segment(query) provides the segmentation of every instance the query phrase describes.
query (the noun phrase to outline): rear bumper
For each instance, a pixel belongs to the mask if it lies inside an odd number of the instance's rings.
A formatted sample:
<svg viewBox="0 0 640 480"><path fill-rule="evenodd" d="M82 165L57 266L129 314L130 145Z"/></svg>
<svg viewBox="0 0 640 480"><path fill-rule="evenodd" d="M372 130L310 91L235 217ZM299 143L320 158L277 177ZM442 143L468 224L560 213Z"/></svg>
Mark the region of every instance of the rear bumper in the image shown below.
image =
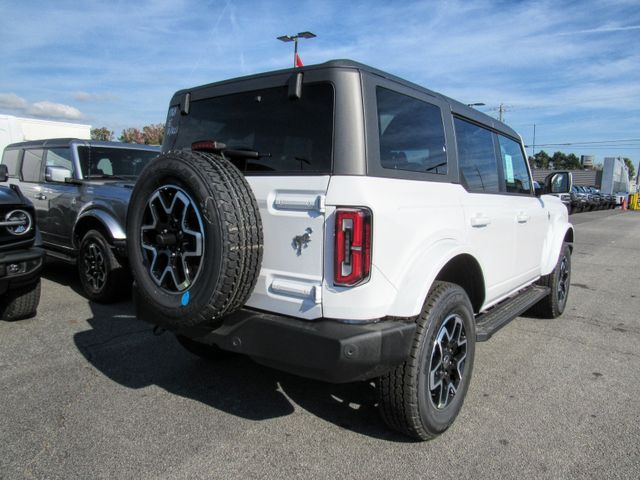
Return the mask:
<svg viewBox="0 0 640 480"><path fill-rule="evenodd" d="M388 371L408 358L416 327L414 321L393 319L370 324L349 324L327 319L309 321L243 309L223 319L223 324L215 330L204 333L193 330L178 332L203 343L216 345L225 350L245 354L262 364L297 375L334 383L342 383L373 378Z"/></svg>
<svg viewBox="0 0 640 480"><path fill-rule="evenodd" d="M8 290L33 283L39 278L43 265L44 249L37 247L4 252L0 256L0 294L4 293Z"/></svg>

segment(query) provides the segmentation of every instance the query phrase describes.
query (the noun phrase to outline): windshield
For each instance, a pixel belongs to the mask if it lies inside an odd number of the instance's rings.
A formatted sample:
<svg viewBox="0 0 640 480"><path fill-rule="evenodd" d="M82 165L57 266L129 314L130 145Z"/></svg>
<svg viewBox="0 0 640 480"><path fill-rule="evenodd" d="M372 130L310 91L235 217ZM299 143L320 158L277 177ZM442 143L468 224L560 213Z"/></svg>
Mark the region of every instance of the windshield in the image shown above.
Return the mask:
<svg viewBox="0 0 640 480"><path fill-rule="evenodd" d="M327 83L303 85L301 99L289 99L288 87L278 87L192 101L189 115L180 116L175 143L171 144L172 121L169 120L169 137L165 140L164 149L169 145L174 149L191 148L192 143L200 141L212 141L224 143L228 149L254 151L257 158L230 158L241 171L251 174L312 173L331 173L334 98L333 87Z"/></svg>
<svg viewBox="0 0 640 480"><path fill-rule="evenodd" d="M135 149L107 147L88 146L78 146L78 152L82 177L87 178L120 179L135 179L149 161L158 156L160 152Z"/></svg>

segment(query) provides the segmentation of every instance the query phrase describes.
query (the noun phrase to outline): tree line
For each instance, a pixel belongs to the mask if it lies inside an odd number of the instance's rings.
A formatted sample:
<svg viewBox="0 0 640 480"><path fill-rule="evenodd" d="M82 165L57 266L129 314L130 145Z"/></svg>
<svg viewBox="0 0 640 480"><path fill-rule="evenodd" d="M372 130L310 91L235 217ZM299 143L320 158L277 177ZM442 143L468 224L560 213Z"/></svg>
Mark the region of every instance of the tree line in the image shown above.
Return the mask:
<svg viewBox="0 0 640 480"><path fill-rule="evenodd" d="M529 156L529 161L532 168L538 168L545 169L549 168L569 170L583 169L584 168L579 159L576 155L572 153L566 154L557 150L551 157L543 149L533 156ZM635 167L630 159L625 157L623 160L628 169L629 179L635 178ZM602 169L602 165L597 164L591 167L592 168L598 170Z"/></svg>
<svg viewBox="0 0 640 480"><path fill-rule="evenodd" d="M140 129L135 127L123 129L117 140L124 143L129 143L153 145L161 145L163 141L165 128L163 123L158 124L153 124L145 126ZM91 129L91 139L99 141L115 141L115 132L105 127Z"/></svg>

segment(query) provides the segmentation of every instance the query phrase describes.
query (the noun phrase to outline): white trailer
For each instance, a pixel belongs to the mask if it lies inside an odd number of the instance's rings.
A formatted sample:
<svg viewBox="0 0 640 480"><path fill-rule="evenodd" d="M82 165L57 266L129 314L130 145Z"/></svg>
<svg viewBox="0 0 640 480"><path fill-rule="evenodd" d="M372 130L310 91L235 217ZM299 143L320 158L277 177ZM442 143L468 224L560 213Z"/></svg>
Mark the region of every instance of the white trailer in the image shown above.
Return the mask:
<svg viewBox="0 0 640 480"><path fill-rule="evenodd" d="M0 114L0 155L7 145L18 142L54 138L67 138L90 139L90 125L54 121L30 118L24 118Z"/></svg>

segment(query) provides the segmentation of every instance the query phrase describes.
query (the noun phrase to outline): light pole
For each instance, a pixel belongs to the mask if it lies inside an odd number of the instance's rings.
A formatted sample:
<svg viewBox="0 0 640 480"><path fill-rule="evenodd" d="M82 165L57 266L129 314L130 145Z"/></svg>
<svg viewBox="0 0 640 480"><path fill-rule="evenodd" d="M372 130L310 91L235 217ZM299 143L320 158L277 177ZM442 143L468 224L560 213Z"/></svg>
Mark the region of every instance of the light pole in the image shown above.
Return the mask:
<svg viewBox="0 0 640 480"><path fill-rule="evenodd" d="M485 103L477 102L479 103L473 103L467 104L467 106L472 107L481 106L485 106Z"/></svg>
<svg viewBox="0 0 640 480"><path fill-rule="evenodd" d="M300 60L300 65L297 64L299 59L298 54L298 39L301 38L309 39L317 37L314 33L307 31L303 31L305 32L300 32L295 35L285 35L277 37L278 40L285 42L294 42L294 51L293 64L294 68L299 67L297 66L302 66Z"/></svg>

